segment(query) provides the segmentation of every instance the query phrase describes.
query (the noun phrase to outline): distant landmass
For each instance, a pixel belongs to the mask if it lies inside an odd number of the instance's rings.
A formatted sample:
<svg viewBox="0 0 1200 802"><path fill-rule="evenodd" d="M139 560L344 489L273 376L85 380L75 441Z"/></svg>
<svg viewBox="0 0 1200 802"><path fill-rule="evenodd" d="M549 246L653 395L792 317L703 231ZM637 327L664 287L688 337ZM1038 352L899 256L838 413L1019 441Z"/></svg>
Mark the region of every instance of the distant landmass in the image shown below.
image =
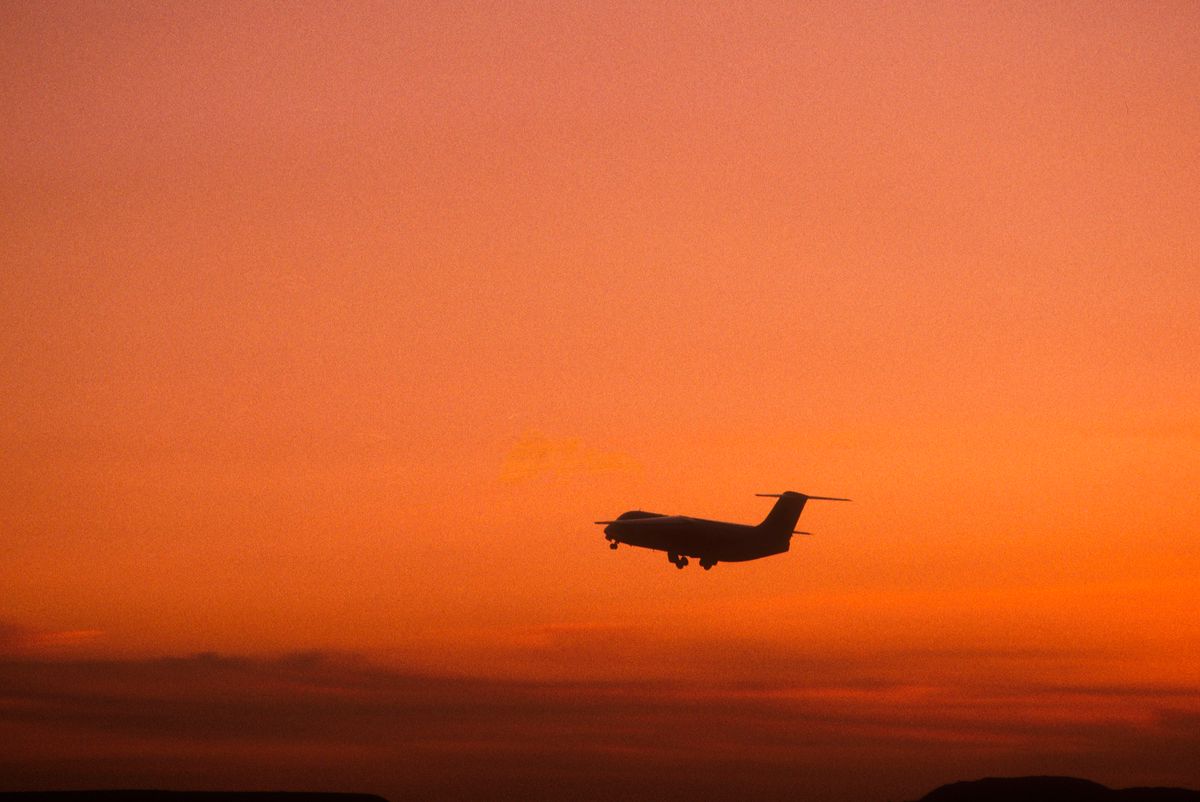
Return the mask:
<svg viewBox="0 0 1200 802"><path fill-rule="evenodd" d="M1177 788L1137 788L1113 789L1089 780L1057 776L1036 776L1032 777L992 778L958 782L942 786L921 797L917 802L1200 802L1200 791ZM19 800L30 802L388 802L382 796L366 794L284 792L194 792L147 790L99 790L89 791L0 792L0 802L15 802Z"/></svg>
<svg viewBox="0 0 1200 802"><path fill-rule="evenodd" d="M951 783L938 788L921 798L918 802L1200 802L1200 791L1177 788L1143 788L1111 789L1098 783L1078 778L1053 776L1034 776L1036 777L992 778Z"/></svg>

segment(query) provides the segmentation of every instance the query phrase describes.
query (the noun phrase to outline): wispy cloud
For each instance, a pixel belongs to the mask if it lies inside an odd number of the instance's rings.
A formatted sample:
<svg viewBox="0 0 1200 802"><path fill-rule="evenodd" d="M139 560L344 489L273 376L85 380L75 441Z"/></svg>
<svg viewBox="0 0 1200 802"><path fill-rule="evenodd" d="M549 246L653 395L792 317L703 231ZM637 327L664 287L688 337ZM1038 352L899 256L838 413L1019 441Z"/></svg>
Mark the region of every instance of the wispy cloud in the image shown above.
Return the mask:
<svg viewBox="0 0 1200 802"><path fill-rule="evenodd" d="M1178 758L1200 750L1200 703L1179 688L1071 688L899 683L866 679L839 682L831 669L818 681L754 685L697 680L540 682L422 675L376 665L350 655L307 653L272 660L212 655L141 661L0 660L0 734L10 746L0 758L0 773L14 787L131 785L362 790L399 798L428 796L582 798L686 796L709 798L871 799L912 798L946 780L997 772L1081 772L1118 785L1148 782L1200 785L1200 769ZM1118 776L1112 766L1137 767Z"/></svg>
<svg viewBox="0 0 1200 802"><path fill-rule="evenodd" d="M92 643L106 635L103 630L91 629L50 630L29 628L7 622L0 621L0 655L11 655L61 652Z"/></svg>
<svg viewBox="0 0 1200 802"><path fill-rule="evenodd" d="M524 433L511 447L502 463L500 475L502 482L517 483L542 476L566 477L612 473L635 472L641 470L641 465L633 457L620 452L606 451L587 445L578 438L551 438L537 431L530 430Z"/></svg>

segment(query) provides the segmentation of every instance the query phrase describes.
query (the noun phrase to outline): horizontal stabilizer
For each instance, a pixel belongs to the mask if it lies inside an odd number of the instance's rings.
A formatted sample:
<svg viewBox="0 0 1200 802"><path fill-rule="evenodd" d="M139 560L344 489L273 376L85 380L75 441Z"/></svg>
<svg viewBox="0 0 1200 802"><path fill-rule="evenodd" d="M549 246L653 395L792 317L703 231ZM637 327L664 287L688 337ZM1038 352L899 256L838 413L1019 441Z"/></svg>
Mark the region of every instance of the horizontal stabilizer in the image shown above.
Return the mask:
<svg viewBox="0 0 1200 802"><path fill-rule="evenodd" d="M795 530L794 529L793 534L800 535L811 535L814 533L806 531Z"/></svg>
<svg viewBox="0 0 1200 802"><path fill-rule="evenodd" d="M801 493L797 493L793 491L789 491L785 494L775 493L756 493L755 495L759 497L767 497L780 498L786 495L798 496L810 500L853 501L847 498L814 496Z"/></svg>

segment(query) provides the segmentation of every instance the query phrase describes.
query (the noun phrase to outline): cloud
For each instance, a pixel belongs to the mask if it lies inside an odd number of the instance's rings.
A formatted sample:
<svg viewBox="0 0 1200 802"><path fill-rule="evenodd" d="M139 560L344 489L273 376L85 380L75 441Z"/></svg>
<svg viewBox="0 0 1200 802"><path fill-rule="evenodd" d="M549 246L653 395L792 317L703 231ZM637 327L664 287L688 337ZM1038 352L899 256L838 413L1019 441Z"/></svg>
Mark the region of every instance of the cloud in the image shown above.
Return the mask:
<svg viewBox="0 0 1200 802"><path fill-rule="evenodd" d="M369 791L395 799L440 796L459 798L777 798L830 800L912 798L947 780L993 773L1078 772L1116 785L1149 782L1199 785L1200 769L1180 758L1200 750L1200 709L1194 689L1013 687L896 683L866 678L839 682L832 668L821 676L765 685L703 681L520 681L418 674L374 664L351 654L304 653L271 660L206 654L156 660L64 661L0 658L0 737L9 745L0 757L0 773L11 788L147 785L173 787ZM1115 775L1113 766L1137 767Z"/></svg>
<svg viewBox="0 0 1200 802"><path fill-rule="evenodd" d="M11 655L63 651L92 643L104 636L104 631L96 629L42 630L25 627L4 621L0 621L0 655Z"/></svg>
<svg viewBox="0 0 1200 802"><path fill-rule="evenodd" d="M523 434L514 444L505 457L501 469L501 480L510 483L518 483L542 476L567 477L636 472L641 470L641 465L631 456L618 452L603 451L587 445L577 438L552 438L531 429Z"/></svg>

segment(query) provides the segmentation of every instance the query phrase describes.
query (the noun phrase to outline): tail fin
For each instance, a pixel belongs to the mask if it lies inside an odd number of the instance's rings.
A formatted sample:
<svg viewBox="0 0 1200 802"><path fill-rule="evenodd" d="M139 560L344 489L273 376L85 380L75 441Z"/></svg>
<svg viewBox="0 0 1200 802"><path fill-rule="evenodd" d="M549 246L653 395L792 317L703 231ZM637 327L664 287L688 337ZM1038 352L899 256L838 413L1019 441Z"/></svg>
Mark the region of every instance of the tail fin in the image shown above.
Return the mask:
<svg viewBox="0 0 1200 802"><path fill-rule="evenodd" d="M808 500L821 500L850 501L850 499L830 497L811 496L793 491L787 491L780 494L755 494L761 497L774 497L779 499L763 521L758 525L758 529L768 533L783 536L788 536L792 534L805 505Z"/></svg>

